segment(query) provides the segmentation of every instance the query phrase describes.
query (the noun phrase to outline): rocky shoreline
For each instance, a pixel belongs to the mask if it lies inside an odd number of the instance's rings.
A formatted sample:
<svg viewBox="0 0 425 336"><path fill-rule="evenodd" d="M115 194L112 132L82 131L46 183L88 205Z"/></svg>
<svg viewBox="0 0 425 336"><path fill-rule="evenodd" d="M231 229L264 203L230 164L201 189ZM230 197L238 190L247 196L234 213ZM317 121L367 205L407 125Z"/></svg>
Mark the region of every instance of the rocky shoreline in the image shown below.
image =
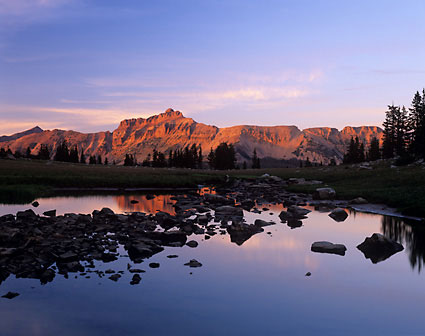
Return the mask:
<svg viewBox="0 0 425 336"><path fill-rule="evenodd" d="M253 223L247 223L244 217L244 210L258 215L269 209L261 206L267 204L282 204L286 210L282 210L279 216L281 222L293 229L301 227L310 210L303 207L307 205L313 206L315 210L328 213L335 221L344 221L348 215L345 209L352 204L366 204L365 200L359 198L351 201L335 201L336 194L333 189L319 187L313 195L291 193L286 191L287 184L304 183L321 185L319 181L307 181L300 179L290 179L285 181L275 176L265 175L255 180L236 180L227 186L218 188L215 193L202 194L193 192L173 196L175 215L164 212L149 214L138 212L118 214L107 208L96 210L91 214L78 214L72 213L56 216L56 210L46 211L43 216L35 214L31 209L0 217L0 284L11 275L21 278L39 279L42 284L50 282L58 275L68 277L70 273L78 273L82 276L89 277L95 274L100 277L106 276L113 281L118 281L123 273L110 270L103 271L96 269L96 260L105 263L111 262L120 257L119 249L124 248L132 264L138 264L169 247L179 248L185 245L195 249L198 244L195 240L188 240L191 235L198 235L206 240L217 234L230 235L230 242L240 245L256 234L264 231L264 227L277 224L257 218ZM380 235L369 238L367 247L362 250L366 258L370 258L373 262L379 262L402 250L402 246ZM345 246L328 242L313 242L311 251L316 252L344 255L346 250ZM140 283L142 270L129 263L126 270L133 275L130 283L134 285ZM194 258L181 264L190 267L201 267L202 263ZM160 264L150 263L150 268L157 268ZM169 258L178 257L173 253Z"/></svg>

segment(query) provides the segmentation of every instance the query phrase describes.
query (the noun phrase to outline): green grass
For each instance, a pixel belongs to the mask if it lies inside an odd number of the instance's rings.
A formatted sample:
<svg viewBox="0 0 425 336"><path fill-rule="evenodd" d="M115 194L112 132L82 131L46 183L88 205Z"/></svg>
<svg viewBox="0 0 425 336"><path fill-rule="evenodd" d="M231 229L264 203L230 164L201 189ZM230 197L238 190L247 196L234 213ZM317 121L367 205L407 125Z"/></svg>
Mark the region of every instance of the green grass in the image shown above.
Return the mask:
<svg viewBox="0 0 425 336"><path fill-rule="evenodd" d="M401 167L392 169L384 165L376 167L372 170L361 170L357 168L340 166L336 167L324 167L293 169L278 168L274 169L219 171L180 169L171 169L113 166L87 165L40 161L15 160L0 160L0 202L24 202L42 196L51 194L54 189L63 188L170 188L195 187L199 184L219 184L224 182L226 173L234 178L253 179L265 173L278 176L286 179L292 177L320 180L337 191L338 198L349 199L361 196L372 202L383 203L397 208L406 214L425 217L425 170L421 167ZM290 191L305 192L312 192L319 186L300 186L294 185L289 187Z"/></svg>

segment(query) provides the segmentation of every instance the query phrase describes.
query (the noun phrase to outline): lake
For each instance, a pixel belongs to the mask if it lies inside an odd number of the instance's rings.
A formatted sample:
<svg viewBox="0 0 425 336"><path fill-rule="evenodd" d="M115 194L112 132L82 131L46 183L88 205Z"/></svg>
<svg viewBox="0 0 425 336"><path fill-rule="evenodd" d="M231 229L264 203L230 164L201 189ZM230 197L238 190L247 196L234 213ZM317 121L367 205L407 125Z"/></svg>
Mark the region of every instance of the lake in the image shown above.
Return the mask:
<svg viewBox="0 0 425 336"><path fill-rule="evenodd" d="M39 280L10 277L0 285L0 295L12 291L21 294L12 300L0 299L1 335L231 335L418 335L425 334L425 325L422 320L425 303L425 279L422 270L425 252L425 232L420 223L409 222L393 217L354 212L343 222L336 222L325 212L311 211L301 227L293 229L280 222L278 215L284 206L263 204L268 210L260 214L244 211L246 223L253 223L255 219L274 221L275 225L265 227L263 232L254 235L240 246L231 242L228 234L216 234L206 241L203 234L188 237L199 242L198 247L170 247L137 265L131 262L123 248L119 248L120 256L117 261L96 264L97 269L123 271L122 277L116 282L92 273L70 273L68 280L59 274L49 284L41 285ZM38 199L40 206L34 209L31 205L0 205L0 216L31 208L40 214L47 210L56 209L58 215L69 213L90 213L94 210L108 207L117 213L139 211L155 214L157 210L174 213L172 195L157 195L153 200L139 194L120 195L79 195ZM375 265L355 247L375 232L383 234L403 244L404 250ZM345 256L310 252L312 242L324 240L343 244L348 248ZM132 275L126 271L129 265L146 270L139 285L129 285ZM193 258L202 263L201 268L190 268L183 265ZM148 267L151 262L158 262L161 266L155 269ZM166 257L171 253L179 256L172 259Z"/></svg>

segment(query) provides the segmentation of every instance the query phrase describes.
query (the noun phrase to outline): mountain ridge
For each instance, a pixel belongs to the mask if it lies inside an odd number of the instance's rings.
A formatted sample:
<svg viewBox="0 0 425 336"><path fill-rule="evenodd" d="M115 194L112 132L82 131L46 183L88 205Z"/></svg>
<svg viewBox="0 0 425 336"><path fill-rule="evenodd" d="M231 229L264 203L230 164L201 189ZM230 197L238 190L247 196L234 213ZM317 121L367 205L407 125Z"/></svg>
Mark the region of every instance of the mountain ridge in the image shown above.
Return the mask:
<svg viewBox="0 0 425 336"><path fill-rule="evenodd" d="M357 127L347 126L340 131L336 128L326 127L315 127L302 130L294 125L287 126L283 125L273 126L242 125L220 128L216 126L199 123L191 118L187 118L179 111L168 108L165 112L145 118L136 118L122 120L113 132L82 133L70 130L43 130L35 128L9 136L0 137L0 147L8 147L13 151L25 152L28 146L35 155L42 144L47 144L51 152L55 152L57 144L65 140L72 146L77 145L79 150L83 149L86 156L93 155L100 155L118 163L122 162L126 154L134 154L139 162L155 149L167 153L171 150L193 145L201 145L205 154L212 148L216 148L222 141L234 144L239 162L249 159L255 148L260 158L271 158L279 160L309 160L313 162L328 164L333 158L337 163L341 162L347 145L351 138L356 136L367 145L374 136L382 141L382 129L376 126L361 126Z"/></svg>

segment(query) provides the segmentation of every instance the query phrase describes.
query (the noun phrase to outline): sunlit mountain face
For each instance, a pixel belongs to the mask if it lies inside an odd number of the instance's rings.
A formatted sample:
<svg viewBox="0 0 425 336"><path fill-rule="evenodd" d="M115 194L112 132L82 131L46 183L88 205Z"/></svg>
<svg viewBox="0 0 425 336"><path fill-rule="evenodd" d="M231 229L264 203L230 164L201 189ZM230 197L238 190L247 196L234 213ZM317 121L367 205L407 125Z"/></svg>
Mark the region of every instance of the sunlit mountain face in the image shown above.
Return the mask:
<svg viewBox="0 0 425 336"><path fill-rule="evenodd" d="M340 131L334 128L312 128L301 130L295 126L275 126L271 127L248 125L220 128L196 122L192 119L184 117L181 112L169 109L165 112L148 118L131 119L122 121L117 129L112 132L103 132L86 134L73 131L54 130L50 131L21 133L9 138L0 139L0 147L9 148L14 151L25 152L29 146L33 154L37 154L42 144L48 145L51 153L55 152L57 146L65 140L70 147L77 146L87 157L91 155L100 155L104 158L108 158L109 162L122 163L126 154L133 154L140 163L155 149L168 155L170 151L194 145L203 147L204 153L224 142L235 145L238 162L249 161L255 148L259 157L263 159L263 166L268 164L267 159L272 160L269 164L288 165L293 160L310 160L310 162L328 164L331 160L340 163L351 138L359 137L362 143L369 144L373 136L382 139L382 130L376 126L346 127Z"/></svg>

